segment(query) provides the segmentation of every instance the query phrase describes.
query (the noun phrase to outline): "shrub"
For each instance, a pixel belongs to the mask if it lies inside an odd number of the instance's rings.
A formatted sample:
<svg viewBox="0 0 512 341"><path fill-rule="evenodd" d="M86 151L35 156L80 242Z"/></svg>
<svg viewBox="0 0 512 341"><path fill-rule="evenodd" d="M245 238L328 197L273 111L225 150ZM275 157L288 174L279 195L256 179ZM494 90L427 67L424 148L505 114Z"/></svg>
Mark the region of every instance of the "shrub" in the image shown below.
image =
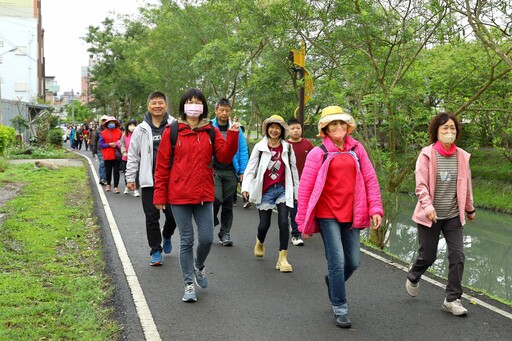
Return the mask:
<svg viewBox="0 0 512 341"><path fill-rule="evenodd" d="M0 156L4 156L5 149L14 144L15 140L16 133L14 128L5 126L4 125L0 125Z"/></svg>
<svg viewBox="0 0 512 341"><path fill-rule="evenodd" d="M62 129L58 128L54 128L49 131L48 136L47 142L55 146L61 146L62 144L62 133L63 135Z"/></svg>

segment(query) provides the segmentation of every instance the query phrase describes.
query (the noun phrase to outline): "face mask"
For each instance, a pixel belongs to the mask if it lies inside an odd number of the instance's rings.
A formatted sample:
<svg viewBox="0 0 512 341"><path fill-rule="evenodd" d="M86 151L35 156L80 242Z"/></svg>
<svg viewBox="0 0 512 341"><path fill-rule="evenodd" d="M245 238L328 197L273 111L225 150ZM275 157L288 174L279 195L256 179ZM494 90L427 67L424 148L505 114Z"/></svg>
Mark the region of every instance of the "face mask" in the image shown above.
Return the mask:
<svg viewBox="0 0 512 341"><path fill-rule="evenodd" d="M340 141L344 139L346 135L346 130L342 128L344 127L338 126L329 131L328 134L330 138L336 141Z"/></svg>
<svg viewBox="0 0 512 341"><path fill-rule="evenodd" d="M187 116L194 117L199 117L203 112L203 105L201 104L193 104L189 103L191 104L185 104L184 107L184 111Z"/></svg>
<svg viewBox="0 0 512 341"><path fill-rule="evenodd" d="M443 143L447 144L451 144L455 141L456 135L456 134L451 133L448 133L444 134L439 134L438 139Z"/></svg>
<svg viewBox="0 0 512 341"><path fill-rule="evenodd" d="M129 132L133 132L135 128L135 126L134 125L130 125L128 128Z"/></svg>
<svg viewBox="0 0 512 341"><path fill-rule="evenodd" d="M112 129L116 127L116 124L114 123L108 123L107 126L109 129Z"/></svg>

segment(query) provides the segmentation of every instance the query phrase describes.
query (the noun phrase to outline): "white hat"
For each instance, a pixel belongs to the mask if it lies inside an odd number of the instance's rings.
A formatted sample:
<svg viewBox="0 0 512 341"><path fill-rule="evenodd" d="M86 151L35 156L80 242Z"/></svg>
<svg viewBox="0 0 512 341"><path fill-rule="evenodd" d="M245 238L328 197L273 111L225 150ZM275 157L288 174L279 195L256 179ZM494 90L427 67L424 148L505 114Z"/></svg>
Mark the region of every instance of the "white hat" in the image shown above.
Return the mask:
<svg viewBox="0 0 512 341"><path fill-rule="evenodd" d="M273 115L263 121L262 126L262 132L266 137L267 132L267 128L269 124L275 123L280 125L283 129L284 137L288 136L289 132L289 127L288 125L281 116L277 115Z"/></svg>

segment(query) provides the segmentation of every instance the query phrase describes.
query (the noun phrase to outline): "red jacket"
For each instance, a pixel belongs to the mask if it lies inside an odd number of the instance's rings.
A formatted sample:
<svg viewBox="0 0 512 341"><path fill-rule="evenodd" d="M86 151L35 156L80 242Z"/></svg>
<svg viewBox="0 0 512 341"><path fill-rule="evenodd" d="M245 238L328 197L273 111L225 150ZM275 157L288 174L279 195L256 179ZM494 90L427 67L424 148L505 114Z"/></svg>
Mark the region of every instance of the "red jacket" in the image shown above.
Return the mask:
<svg viewBox="0 0 512 341"><path fill-rule="evenodd" d="M169 125L164 130L158 150L155 173L155 186L153 204L172 204L176 205L193 204L200 204L214 201L214 188L213 167L209 166L212 160L212 146L209 134L210 122L204 119L197 128L193 129L179 119L178 128L178 136L174 150L174 159L172 168L168 168L172 153L171 146ZM226 140L222 136L219 129L215 128L215 159L222 163L230 163L238 149L238 132L228 130Z"/></svg>
<svg viewBox="0 0 512 341"><path fill-rule="evenodd" d="M112 129L104 129L101 133L99 144L102 149L102 153L104 160L114 160L116 159L115 155L115 151L113 147L107 145L112 142L116 142L119 147L120 145L120 140L122 135L122 131L117 128Z"/></svg>

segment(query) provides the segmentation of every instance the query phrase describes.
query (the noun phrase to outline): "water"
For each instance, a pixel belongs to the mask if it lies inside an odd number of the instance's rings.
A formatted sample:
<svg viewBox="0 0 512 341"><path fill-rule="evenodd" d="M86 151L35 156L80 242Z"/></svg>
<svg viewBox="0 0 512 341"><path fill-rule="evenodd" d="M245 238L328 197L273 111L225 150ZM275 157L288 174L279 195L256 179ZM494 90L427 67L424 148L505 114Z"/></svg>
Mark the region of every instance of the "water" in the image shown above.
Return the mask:
<svg viewBox="0 0 512 341"><path fill-rule="evenodd" d="M499 213L482 209L477 209L476 218L473 222L467 222L464 228L464 243L466 259L463 280L463 285L482 290L491 295L512 302L512 215ZM407 262L411 262L416 257L418 248L416 223L411 220L412 213L417 199L413 196L403 195L401 199L401 212L396 226L391 233L386 250ZM447 277L448 265L446 245L441 233L438 249L438 259L431 268L439 276Z"/></svg>

